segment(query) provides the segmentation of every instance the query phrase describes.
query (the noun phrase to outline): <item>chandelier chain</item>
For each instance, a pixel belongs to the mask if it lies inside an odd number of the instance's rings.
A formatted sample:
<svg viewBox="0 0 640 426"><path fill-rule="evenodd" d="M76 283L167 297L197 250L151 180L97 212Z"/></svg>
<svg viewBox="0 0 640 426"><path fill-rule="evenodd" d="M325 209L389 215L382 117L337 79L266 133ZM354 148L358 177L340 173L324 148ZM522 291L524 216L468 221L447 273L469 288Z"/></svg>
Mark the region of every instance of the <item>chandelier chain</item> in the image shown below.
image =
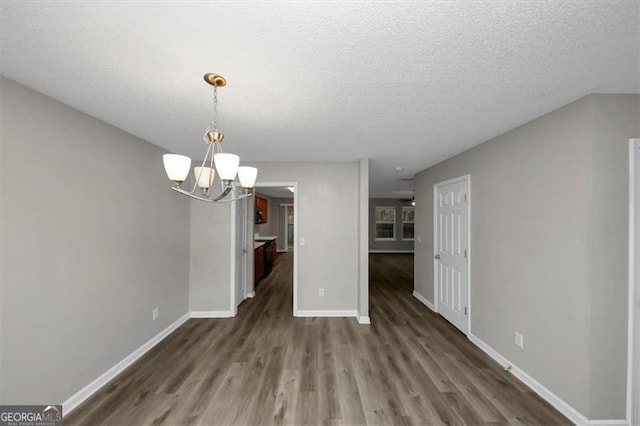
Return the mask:
<svg viewBox="0 0 640 426"><path fill-rule="evenodd" d="M218 101L217 89L217 85L213 85L214 96L213 97L213 115L212 120L210 124L210 127L212 131L217 132L218 130L218 113L217 109Z"/></svg>

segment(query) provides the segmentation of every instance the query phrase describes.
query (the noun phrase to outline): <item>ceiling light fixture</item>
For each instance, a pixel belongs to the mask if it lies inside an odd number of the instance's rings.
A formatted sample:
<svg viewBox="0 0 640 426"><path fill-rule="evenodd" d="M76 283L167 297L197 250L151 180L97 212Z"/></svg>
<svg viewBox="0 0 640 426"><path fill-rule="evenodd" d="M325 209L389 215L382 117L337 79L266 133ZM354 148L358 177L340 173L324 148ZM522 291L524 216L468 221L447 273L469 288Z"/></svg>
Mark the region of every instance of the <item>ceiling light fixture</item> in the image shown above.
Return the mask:
<svg viewBox="0 0 640 426"><path fill-rule="evenodd" d="M222 145L224 134L219 132L218 126L217 107L218 102L217 89L226 85L226 80L222 76L208 72L204 77L205 81L213 86L213 114L212 119L203 136L203 140L208 146L201 166L194 168L194 185L190 192L180 187L188 177L191 165L191 157L175 154L163 154L163 162L168 178L176 184L171 189L195 199L207 202L227 202L252 196L257 174L257 169L253 167L239 166L240 159L238 155L223 152ZM216 170L221 182L221 194L214 196L211 191L216 173ZM199 187L201 195L196 194ZM239 182L235 181L237 175Z"/></svg>

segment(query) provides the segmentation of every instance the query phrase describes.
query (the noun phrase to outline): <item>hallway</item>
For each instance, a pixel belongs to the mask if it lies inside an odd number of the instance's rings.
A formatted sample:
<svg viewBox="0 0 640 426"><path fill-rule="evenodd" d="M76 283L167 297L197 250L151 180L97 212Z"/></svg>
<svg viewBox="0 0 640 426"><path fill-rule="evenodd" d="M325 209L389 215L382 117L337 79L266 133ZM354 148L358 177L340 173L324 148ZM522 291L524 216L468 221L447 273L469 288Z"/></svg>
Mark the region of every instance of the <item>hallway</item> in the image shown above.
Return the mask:
<svg viewBox="0 0 640 426"><path fill-rule="evenodd" d="M292 318L292 256L283 253L278 259L273 271L258 287L256 298L243 302L236 317L229 319L191 319L64 420L66 424L428 424L570 424L567 420L491 360L446 322L412 297L413 255L370 255L372 326L358 325L354 318Z"/></svg>

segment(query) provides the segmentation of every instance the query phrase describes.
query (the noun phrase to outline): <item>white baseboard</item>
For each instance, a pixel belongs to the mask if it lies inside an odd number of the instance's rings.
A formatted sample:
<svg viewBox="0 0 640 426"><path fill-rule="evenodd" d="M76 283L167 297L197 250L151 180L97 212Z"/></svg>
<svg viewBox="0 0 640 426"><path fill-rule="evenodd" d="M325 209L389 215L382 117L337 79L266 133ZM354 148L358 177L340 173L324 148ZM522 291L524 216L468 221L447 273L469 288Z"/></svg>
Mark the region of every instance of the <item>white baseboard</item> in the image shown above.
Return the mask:
<svg viewBox="0 0 640 426"><path fill-rule="evenodd" d="M225 311L190 311L190 318L230 318L235 316L231 311L227 310Z"/></svg>
<svg viewBox="0 0 640 426"><path fill-rule="evenodd" d="M356 310L298 310L295 314L296 317L358 317Z"/></svg>
<svg viewBox="0 0 640 426"><path fill-rule="evenodd" d="M423 296L418 293L418 292L414 290L413 292L413 296L426 306L431 310L435 312L436 312L434 305Z"/></svg>
<svg viewBox="0 0 640 426"><path fill-rule="evenodd" d="M357 319L359 324L365 325L367 324L371 324L370 317L368 316L358 316Z"/></svg>
<svg viewBox="0 0 640 426"><path fill-rule="evenodd" d="M391 254L398 253L413 254L415 250L369 250L368 253L373 254Z"/></svg>
<svg viewBox="0 0 640 426"><path fill-rule="evenodd" d="M510 372L570 420L577 425L628 425L627 420L589 420L575 409L547 388L534 379L476 336L470 333L468 339L477 346L502 366L505 367L510 366Z"/></svg>
<svg viewBox="0 0 640 426"><path fill-rule="evenodd" d="M254 298L255 296L255 291L251 291L253 292L248 292L247 294L247 298Z"/></svg>
<svg viewBox="0 0 640 426"><path fill-rule="evenodd" d="M82 403L137 360L161 341L177 328L188 320L190 316L187 313L152 338L126 357L62 403L64 416L66 416Z"/></svg>

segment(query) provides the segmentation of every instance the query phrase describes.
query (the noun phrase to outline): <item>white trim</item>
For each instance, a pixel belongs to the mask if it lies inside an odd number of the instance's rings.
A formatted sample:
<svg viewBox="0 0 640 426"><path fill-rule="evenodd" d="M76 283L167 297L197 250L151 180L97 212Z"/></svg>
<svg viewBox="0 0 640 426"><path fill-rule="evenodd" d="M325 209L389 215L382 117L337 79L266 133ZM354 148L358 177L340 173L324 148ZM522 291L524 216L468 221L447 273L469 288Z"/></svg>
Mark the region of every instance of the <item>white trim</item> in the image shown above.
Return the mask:
<svg viewBox="0 0 640 426"><path fill-rule="evenodd" d="M252 291L247 293L247 298L254 298L255 296L255 291Z"/></svg>
<svg viewBox="0 0 640 426"><path fill-rule="evenodd" d="M382 254L387 253L391 254L396 253L414 253L414 250L369 250L368 252L372 254Z"/></svg>
<svg viewBox="0 0 640 426"><path fill-rule="evenodd" d="M629 422L625 419L589 420L574 408L551 391L512 363L498 352L476 336L470 333L468 336L469 340L477 346L497 362L503 367L510 367L509 371L532 390L570 420L578 425L587 425L628 426Z"/></svg>
<svg viewBox="0 0 640 426"><path fill-rule="evenodd" d="M296 314L297 317L358 317L357 310L299 310Z"/></svg>
<svg viewBox="0 0 640 426"><path fill-rule="evenodd" d="M362 325L371 324L370 317L368 316L357 316L357 319L358 323Z"/></svg>
<svg viewBox="0 0 640 426"><path fill-rule="evenodd" d="M433 277L434 297L434 301L433 303L435 312L438 312L438 281L437 277L438 269L436 263L435 256L437 252L437 238L438 234L437 225L437 187L435 184L433 187L432 201L433 205L432 222L432 257L431 262L433 262Z"/></svg>
<svg viewBox="0 0 640 426"><path fill-rule="evenodd" d="M234 312L226 309L221 311L189 311L190 318L231 318L235 316Z"/></svg>
<svg viewBox="0 0 640 426"><path fill-rule="evenodd" d="M560 412L570 420L578 425L586 425L590 423L588 419L552 392L508 360L498 352L473 334L469 333L468 338L472 342L503 367L510 366L509 372L510 372Z"/></svg>
<svg viewBox="0 0 640 426"><path fill-rule="evenodd" d="M236 294L237 290L236 275L236 253L237 249L236 247L237 243L236 238L236 224L237 208L235 200L230 203L231 222L231 226L230 256L230 308L231 316L235 316L237 312Z"/></svg>
<svg viewBox="0 0 640 426"><path fill-rule="evenodd" d="M358 161L358 195L357 199L358 211L358 237L356 247L358 256L356 298L357 302L356 307L360 324L370 323L369 294L369 245L370 231L369 227L370 221L369 175L369 160L361 157Z"/></svg>
<svg viewBox="0 0 640 426"><path fill-rule="evenodd" d="M446 180L433 185L433 241L432 243L433 257L432 261L434 266L433 271L434 295L433 311L438 312L438 288L437 271L435 255L437 251L437 191L439 187L463 181L467 181L467 244L466 248L467 254L467 310L467 335L470 336L472 332L471 323L472 306L471 291L471 260L472 254L470 249L471 245L471 200L472 196L471 179L471 174L466 174L461 176Z"/></svg>
<svg viewBox="0 0 640 426"><path fill-rule="evenodd" d="M472 322L471 318L472 314L472 290L471 286L472 276L471 274L472 270L471 233L471 217L472 189L471 174L463 176L467 179L467 247L466 245L467 253L467 312L468 330L468 334L472 334Z"/></svg>
<svg viewBox="0 0 640 426"><path fill-rule="evenodd" d="M420 295L417 291L414 290L412 294L414 297L426 306L431 310L435 312L437 312L435 308L434 304L427 300L424 296Z"/></svg>
<svg viewBox="0 0 640 426"><path fill-rule="evenodd" d="M638 233L637 225L636 221L638 213L636 207L638 202L636 169L638 165L639 158L638 151L640 148L640 138L629 139L629 224L628 261L628 329L627 352L627 384L626 407L626 419L629 424L638 419L634 419L634 412L640 411L640 408L635 408L633 403L640 404L638 401L640 395L634 395L637 389L640 389L640 383L634 384L634 376L639 377L635 372L635 368L640 368L639 364L640 354L634 354L634 346L638 344L634 340L635 329L636 305L635 303L637 282L636 271L640 269L640 259L637 255Z"/></svg>
<svg viewBox="0 0 640 426"><path fill-rule="evenodd" d="M293 316L297 316L298 308L298 249L299 236L298 232L299 212L299 187L297 182L256 182L255 188L264 187L294 187L294 191L293 195L294 201L294 238L293 253L294 257L293 272ZM253 228L253 221L249 220L249 222ZM251 235L253 235L253 230L251 230Z"/></svg>
<svg viewBox="0 0 640 426"><path fill-rule="evenodd" d="M187 313L174 322L159 333L123 359L87 385L64 401L62 404L63 408L63 412L65 416L72 412L73 410L99 390L137 360L190 318L189 313Z"/></svg>

